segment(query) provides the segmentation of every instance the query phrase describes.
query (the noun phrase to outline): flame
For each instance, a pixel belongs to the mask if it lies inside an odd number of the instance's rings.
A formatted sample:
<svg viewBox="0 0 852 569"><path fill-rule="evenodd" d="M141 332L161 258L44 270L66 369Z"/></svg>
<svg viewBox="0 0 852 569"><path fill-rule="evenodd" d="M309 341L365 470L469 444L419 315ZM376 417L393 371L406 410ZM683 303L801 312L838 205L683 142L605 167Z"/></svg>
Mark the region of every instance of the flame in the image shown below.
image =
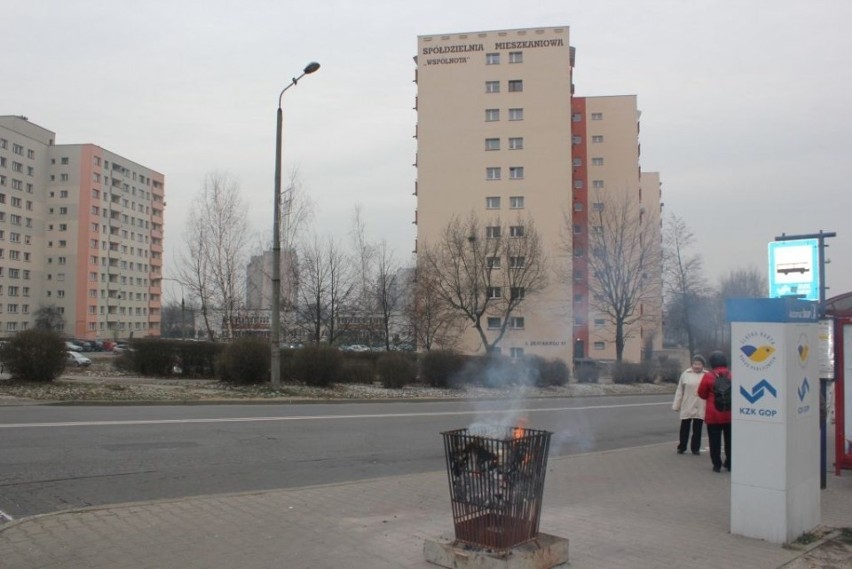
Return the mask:
<svg viewBox="0 0 852 569"><path fill-rule="evenodd" d="M517 423L513 431L513 439L518 439L523 438L526 428L528 421L527 419L522 417L518 419Z"/></svg>

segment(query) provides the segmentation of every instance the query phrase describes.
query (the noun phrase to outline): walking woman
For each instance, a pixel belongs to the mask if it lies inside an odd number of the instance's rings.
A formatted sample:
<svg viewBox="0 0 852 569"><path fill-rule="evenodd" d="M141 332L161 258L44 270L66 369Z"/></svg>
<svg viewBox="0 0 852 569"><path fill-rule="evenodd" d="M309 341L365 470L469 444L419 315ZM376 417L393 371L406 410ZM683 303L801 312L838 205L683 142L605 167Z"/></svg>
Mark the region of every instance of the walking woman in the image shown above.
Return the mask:
<svg viewBox="0 0 852 569"><path fill-rule="evenodd" d="M690 441L690 429L692 433L690 448L693 455L699 455L700 451L702 431L705 413L706 402L698 396L698 387L704 375L705 359L699 354L695 354L692 359L691 366L681 374L675 394L672 409L679 412L681 421L679 437L678 454L684 454Z"/></svg>

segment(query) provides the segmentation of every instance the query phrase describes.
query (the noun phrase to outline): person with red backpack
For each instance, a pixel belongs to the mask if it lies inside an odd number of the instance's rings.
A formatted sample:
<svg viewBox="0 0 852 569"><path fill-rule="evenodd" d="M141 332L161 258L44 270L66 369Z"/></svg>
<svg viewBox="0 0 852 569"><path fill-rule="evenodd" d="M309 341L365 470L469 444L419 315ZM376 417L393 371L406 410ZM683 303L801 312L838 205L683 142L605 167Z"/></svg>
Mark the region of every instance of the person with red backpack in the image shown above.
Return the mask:
<svg viewBox="0 0 852 569"><path fill-rule="evenodd" d="M720 472L723 465L729 472L731 468L731 404L732 386L727 357L720 351L715 351L710 354L708 363L711 370L704 375L698 388L698 395L707 402L705 410L705 422L707 426L709 445L709 450L714 472ZM721 457L722 443L724 439L725 459L723 464Z"/></svg>

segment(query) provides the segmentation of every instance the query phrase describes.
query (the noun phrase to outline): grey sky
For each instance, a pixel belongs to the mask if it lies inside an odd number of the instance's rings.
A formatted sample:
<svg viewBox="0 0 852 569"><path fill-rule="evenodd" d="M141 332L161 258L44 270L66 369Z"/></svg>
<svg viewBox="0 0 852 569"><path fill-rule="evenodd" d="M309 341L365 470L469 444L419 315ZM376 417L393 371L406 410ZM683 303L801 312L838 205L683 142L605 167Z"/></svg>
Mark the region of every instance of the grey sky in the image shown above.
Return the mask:
<svg viewBox="0 0 852 569"><path fill-rule="evenodd" d="M836 231L839 237L829 240L827 280L830 296L852 290L852 231L843 223L852 207L848 184L852 176L848 134L852 129L851 3L844 0L647 0L643 1L489 0L406 2L399 0L326 1L276 0L211 1L37 0L5 3L0 48L4 63L0 114L21 114L58 134L58 143L95 143L166 175L166 273L170 273L183 237L183 224L205 174L218 169L238 178L249 205L251 225L268 238L271 232L275 121L278 92L312 59L323 67L285 94L284 173L298 166L303 186L317 203L316 232L346 236L355 204L361 204L371 240L387 239L406 260L414 244L415 116L414 54L418 35L543 26L569 25L571 44L577 48L575 80L578 95L637 94L642 115L642 168L662 173L664 210L684 218L693 229L712 283L731 268L753 265L765 271L767 243L776 235Z"/></svg>

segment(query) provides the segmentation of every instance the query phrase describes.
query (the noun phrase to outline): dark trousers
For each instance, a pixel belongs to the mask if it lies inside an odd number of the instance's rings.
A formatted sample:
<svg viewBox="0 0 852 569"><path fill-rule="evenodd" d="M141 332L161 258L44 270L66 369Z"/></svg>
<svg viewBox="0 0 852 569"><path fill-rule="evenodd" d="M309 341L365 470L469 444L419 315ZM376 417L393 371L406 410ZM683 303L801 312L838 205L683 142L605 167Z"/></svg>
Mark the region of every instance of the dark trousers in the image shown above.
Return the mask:
<svg viewBox="0 0 852 569"><path fill-rule="evenodd" d="M685 452L689 441L690 428L692 431L692 437L690 447L693 454L699 453L701 444L702 429L703 425L703 419L681 419L679 444L677 448L679 452Z"/></svg>
<svg viewBox="0 0 852 569"><path fill-rule="evenodd" d="M707 423L710 456L714 468L719 469L723 466L730 471L732 454L731 447L731 423L713 424ZM721 450L723 438L725 449L725 459L724 464L721 459Z"/></svg>

